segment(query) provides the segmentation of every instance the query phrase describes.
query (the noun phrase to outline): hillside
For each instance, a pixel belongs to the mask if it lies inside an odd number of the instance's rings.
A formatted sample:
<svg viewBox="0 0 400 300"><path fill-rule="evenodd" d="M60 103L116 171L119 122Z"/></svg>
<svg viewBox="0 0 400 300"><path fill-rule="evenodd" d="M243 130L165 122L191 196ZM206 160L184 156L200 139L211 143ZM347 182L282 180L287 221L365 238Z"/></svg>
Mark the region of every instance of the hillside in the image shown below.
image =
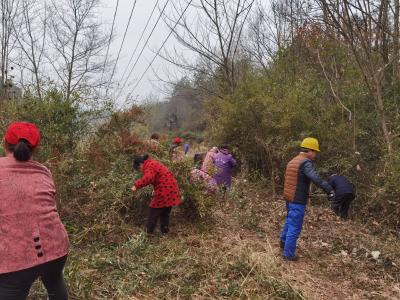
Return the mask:
<svg viewBox="0 0 400 300"><path fill-rule="evenodd" d="M280 199L276 199L260 184L254 185L240 179L235 185L227 202L219 204L214 211L212 220L205 224L180 222L174 217L171 232L167 237L158 235L147 237L141 232L139 227L127 225L121 229L121 235L109 235L107 243L85 242L96 231L72 234L72 251L66 271L67 281L70 287L71 299L400 299L400 260L397 255L400 244L396 236L375 234L373 230L353 221L342 221L332 214L325 203L319 204L312 203L308 210L299 245L300 262L286 262L281 259L278 241L279 232L284 216L284 204ZM43 291L38 284L30 299L43 299ZM380 255L376 260L372 256L371 251L379 251Z"/></svg>
<svg viewBox="0 0 400 300"><path fill-rule="evenodd" d="M57 210L70 238L70 253L64 272L70 299L330 299L400 299L400 0L339 1L335 0L163 0L134 1L76 0L3 0L1 5L0 132L0 154L18 157L18 152L24 149L24 161L32 159L50 169L52 179L46 171L48 213ZM278 239L285 216L285 204L279 195L285 185L287 165L299 151L308 150L307 159L315 160L318 173L325 179L334 174L343 175L352 183L357 195L349 221L342 221L331 212L325 197L313 191L298 246L299 262L283 261ZM15 176L28 191L12 193L21 203L3 193L3 210L0 204L0 239L4 244L0 266L17 264L4 272L23 270L44 262L51 250L51 242L39 241L42 231L56 232L42 220L27 226L30 230L38 224L47 228L30 233L18 221L42 216L25 205L42 206L31 194L33 187L20 176ZM153 166L142 183L158 183L158 178L167 178L153 198L166 220L170 203L184 202L174 210L170 234L146 236L142 229L153 193L152 186L132 191L132 183L144 174L137 170L147 155L164 165ZM233 155L221 166L221 158L210 159L211 169L199 176L203 179L215 175L214 167L235 166L233 187L225 201L204 192L206 182L194 181L193 171L214 146ZM14 127L34 128L35 142L28 141L33 132L9 134L14 138L6 139L9 126L16 121L34 123ZM44 287L36 281L29 299L47 299ZM26 233L21 240L34 241L34 247L20 247L14 229ZM57 258L65 253L67 242L62 227L55 237L63 237L63 247L56 246ZM304 207L294 205L294 221L298 231ZM302 181L296 170L289 168L293 183ZM7 230L8 216L22 213L25 217L13 217L14 223ZM32 262L22 264L18 257L27 258L27 251L33 255ZM6 191L17 191L5 176ZM11 212L6 200L19 206ZM8 254L14 246L24 252ZM304 159L304 168L312 169ZM184 155L189 147L193 153Z"/></svg>

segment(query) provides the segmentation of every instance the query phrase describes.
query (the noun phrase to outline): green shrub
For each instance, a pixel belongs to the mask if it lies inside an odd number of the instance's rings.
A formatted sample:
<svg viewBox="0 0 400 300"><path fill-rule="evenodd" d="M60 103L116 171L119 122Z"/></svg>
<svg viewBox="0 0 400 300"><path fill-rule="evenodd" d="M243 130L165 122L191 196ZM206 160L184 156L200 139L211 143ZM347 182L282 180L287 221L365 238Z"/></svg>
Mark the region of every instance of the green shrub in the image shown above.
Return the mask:
<svg viewBox="0 0 400 300"><path fill-rule="evenodd" d="M44 95L42 100L26 93L20 102L11 102L2 104L2 111L1 134L3 135L8 124L14 121L22 121L31 122L37 125L41 132L42 139L40 145L40 150L35 157L37 160L46 161L56 160L65 153L72 152L89 131L89 113L81 109L77 102L64 100L62 93L56 90L51 90Z"/></svg>
<svg viewBox="0 0 400 300"><path fill-rule="evenodd" d="M184 222L195 220L205 220L210 217L210 213L215 201L204 194L204 188L200 185L195 185L190 181L189 174L192 167L192 160L187 159L179 162L170 162L167 141L159 146L159 150L154 152L149 143L137 134L137 128L141 128L141 111L135 106L132 110L118 114L112 116L109 122L104 123L97 132L79 145L73 152L64 154L64 159L52 165L58 189L60 206L64 217L68 224L78 224L82 233L81 240L90 239L101 240L124 230L123 228L133 226L142 226L146 216L153 189L149 187L141 189L135 193L131 192L132 183L142 175L132 171L132 162L134 156L147 153L167 166L177 179L180 189L183 202L176 211L177 217Z"/></svg>

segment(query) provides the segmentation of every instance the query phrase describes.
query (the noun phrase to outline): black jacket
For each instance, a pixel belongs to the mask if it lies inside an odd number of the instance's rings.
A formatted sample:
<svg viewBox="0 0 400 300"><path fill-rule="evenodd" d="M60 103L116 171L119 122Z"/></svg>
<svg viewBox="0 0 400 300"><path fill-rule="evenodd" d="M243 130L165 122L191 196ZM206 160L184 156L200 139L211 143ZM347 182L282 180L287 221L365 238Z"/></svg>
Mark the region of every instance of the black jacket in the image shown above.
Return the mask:
<svg viewBox="0 0 400 300"><path fill-rule="evenodd" d="M338 175L332 175L329 179L329 183L333 188L335 190L335 194L337 198L339 198L346 194L351 194L355 197L355 190L353 185L346 177Z"/></svg>

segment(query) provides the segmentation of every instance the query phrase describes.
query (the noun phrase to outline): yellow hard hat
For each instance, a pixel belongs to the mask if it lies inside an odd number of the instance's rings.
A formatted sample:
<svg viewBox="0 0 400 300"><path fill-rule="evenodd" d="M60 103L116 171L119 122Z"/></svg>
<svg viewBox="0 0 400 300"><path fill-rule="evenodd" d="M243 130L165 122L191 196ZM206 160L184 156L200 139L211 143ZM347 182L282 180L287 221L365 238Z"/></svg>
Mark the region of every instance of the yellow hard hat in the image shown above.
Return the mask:
<svg viewBox="0 0 400 300"><path fill-rule="evenodd" d="M303 148L310 149L315 151L320 152L319 143L317 139L316 138L308 137L302 141L302 142L300 146Z"/></svg>

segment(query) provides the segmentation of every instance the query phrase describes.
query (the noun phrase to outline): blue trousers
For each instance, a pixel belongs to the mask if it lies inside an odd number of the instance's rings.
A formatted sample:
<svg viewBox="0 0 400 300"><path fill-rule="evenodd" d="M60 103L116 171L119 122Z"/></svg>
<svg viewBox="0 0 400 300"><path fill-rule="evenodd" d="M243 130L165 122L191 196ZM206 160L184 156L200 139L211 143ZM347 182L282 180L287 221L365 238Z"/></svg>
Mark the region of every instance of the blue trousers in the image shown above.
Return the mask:
<svg viewBox="0 0 400 300"><path fill-rule="evenodd" d="M283 253L284 257L295 257L296 247L297 241L301 232L304 218L306 205L289 202L286 202L287 215L283 229L280 238L284 245L284 251Z"/></svg>

